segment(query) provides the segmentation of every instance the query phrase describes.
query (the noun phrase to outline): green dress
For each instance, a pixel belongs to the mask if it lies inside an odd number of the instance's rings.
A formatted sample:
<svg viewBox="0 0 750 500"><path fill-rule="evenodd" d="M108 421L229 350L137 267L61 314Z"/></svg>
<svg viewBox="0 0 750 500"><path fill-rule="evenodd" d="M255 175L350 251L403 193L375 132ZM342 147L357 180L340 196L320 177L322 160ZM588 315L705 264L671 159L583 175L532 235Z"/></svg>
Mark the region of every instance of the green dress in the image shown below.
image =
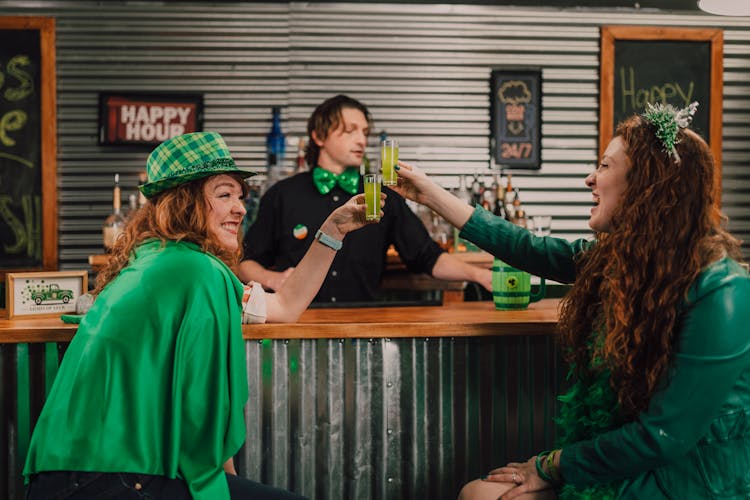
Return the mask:
<svg viewBox="0 0 750 500"><path fill-rule="evenodd" d="M32 437L24 471L25 476L44 471L71 470L98 472L131 472L185 479L194 499L229 499L229 492L222 464L239 450L245 439L243 411L248 395L241 316L242 285L227 266L192 243L149 241L138 247L128 266L103 290L83 320L66 353Z"/></svg>
<svg viewBox="0 0 750 500"><path fill-rule="evenodd" d="M724 258L707 266L692 285L685 302L674 356L664 388L654 394L647 409L634 421L619 424L615 400L606 394L606 379L579 381L572 389L580 392L565 396L569 412L562 425L573 425L571 417L594 416L612 406L611 421L588 426L575 442L564 443L561 456L561 470L566 487L562 494L568 498L603 498L583 493L592 486L602 493L611 490L617 499L701 499L749 499L750 492L750 278L737 262ZM538 275L564 282L572 282L575 277L574 256L593 244L582 240L571 242L556 238L537 238L528 232L477 208L460 234L511 264ZM603 389L603 398L587 397L590 391ZM570 428L562 428L561 435L571 437Z"/></svg>

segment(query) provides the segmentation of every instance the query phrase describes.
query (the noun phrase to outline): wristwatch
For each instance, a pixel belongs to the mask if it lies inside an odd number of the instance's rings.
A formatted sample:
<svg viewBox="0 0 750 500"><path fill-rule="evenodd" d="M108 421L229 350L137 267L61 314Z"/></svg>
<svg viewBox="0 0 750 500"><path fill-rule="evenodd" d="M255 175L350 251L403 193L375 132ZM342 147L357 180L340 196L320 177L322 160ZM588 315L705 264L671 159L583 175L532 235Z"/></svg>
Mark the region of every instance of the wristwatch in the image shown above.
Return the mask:
<svg viewBox="0 0 750 500"><path fill-rule="evenodd" d="M327 246L336 251L340 250L343 246L343 242L334 238L323 232L319 229L315 234L315 238L322 244Z"/></svg>

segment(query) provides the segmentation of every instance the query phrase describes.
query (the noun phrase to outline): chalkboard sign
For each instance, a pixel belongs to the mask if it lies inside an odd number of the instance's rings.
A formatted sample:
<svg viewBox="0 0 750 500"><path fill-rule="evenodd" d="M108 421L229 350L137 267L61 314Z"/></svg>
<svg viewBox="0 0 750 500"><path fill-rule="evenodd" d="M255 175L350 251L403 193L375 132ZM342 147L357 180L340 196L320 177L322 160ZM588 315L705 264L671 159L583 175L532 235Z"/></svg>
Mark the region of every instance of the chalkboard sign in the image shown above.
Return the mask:
<svg viewBox="0 0 750 500"><path fill-rule="evenodd" d="M601 156L611 138L617 123L634 114L642 114L647 103L667 103L682 108L694 101L700 103L691 128L702 136L710 145L716 162L717 188L719 195L721 183L721 147L722 71L723 34L719 29L653 28L618 26L610 26L601 28L600 131L599 144Z"/></svg>
<svg viewBox="0 0 750 500"><path fill-rule="evenodd" d="M0 276L11 270L52 270L57 267L56 208L56 142L54 20L50 18L26 17L0 17Z"/></svg>
<svg viewBox="0 0 750 500"><path fill-rule="evenodd" d="M496 69L491 71L491 99L491 143L495 161L502 169L539 169L541 165L541 71L524 69Z"/></svg>
<svg viewBox="0 0 750 500"><path fill-rule="evenodd" d="M710 42L670 41L661 41L657 44L651 41L636 41L622 40L615 43L615 78L613 108L614 112L613 126L633 114L642 113L648 103L662 102L671 104L678 108L682 108L694 101L699 101L699 110L694 117L691 128L709 142L710 91Z"/></svg>

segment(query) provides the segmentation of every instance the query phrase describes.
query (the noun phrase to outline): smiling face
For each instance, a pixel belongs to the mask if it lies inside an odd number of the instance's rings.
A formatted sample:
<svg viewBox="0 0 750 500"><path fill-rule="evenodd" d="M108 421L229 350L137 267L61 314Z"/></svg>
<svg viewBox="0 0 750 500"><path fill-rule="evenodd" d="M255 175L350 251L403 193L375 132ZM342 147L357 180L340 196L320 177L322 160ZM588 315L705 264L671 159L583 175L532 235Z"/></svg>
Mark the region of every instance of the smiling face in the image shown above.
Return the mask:
<svg viewBox="0 0 750 500"><path fill-rule="evenodd" d="M348 167L357 167L361 164L367 143L367 137L369 133L369 124L365 116L359 109L344 107L341 111L341 119L337 128L329 131L327 137L322 139L313 131L313 139L320 148L318 159L318 165L334 173L338 174Z"/></svg>
<svg viewBox="0 0 750 500"><path fill-rule="evenodd" d="M591 210L589 225L594 232L610 232L612 219L618 209L627 186L627 174L631 167L631 161L627 155L624 140L618 136L611 140L596 170L586 177L585 183L592 191L594 206Z"/></svg>
<svg viewBox="0 0 750 500"><path fill-rule="evenodd" d="M235 251L239 248L238 233L244 216L246 212L243 199L243 190L239 181L230 175L220 174L209 178L204 185L203 191L209 210L207 218L209 231L215 236L222 246L231 251Z"/></svg>

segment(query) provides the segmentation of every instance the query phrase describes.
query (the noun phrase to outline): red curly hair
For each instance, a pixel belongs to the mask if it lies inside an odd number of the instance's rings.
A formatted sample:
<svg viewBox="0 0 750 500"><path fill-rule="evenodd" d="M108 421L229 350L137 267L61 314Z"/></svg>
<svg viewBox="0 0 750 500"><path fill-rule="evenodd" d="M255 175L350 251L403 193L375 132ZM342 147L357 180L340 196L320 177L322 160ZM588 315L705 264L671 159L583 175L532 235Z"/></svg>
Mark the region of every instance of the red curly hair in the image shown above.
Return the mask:
<svg viewBox="0 0 750 500"><path fill-rule="evenodd" d="M683 305L689 288L704 267L726 254L741 261L740 243L725 230L726 218L719 210L714 194L714 162L708 145L694 132L684 129L679 132L676 148L681 159L679 164L665 151L655 135L653 126L641 117L634 116L620 123L614 135L623 138L631 166L627 174L627 185L620 207L613 216L610 233L597 235L597 244L578 258L576 281L562 303L559 326L568 361L573 362L578 376L585 376L592 368L592 356L602 360L611 374L611 383L625 417L631 419L644 409L666 375L673 353Z"/></svg>
<svg viewBox="0 0 750 500"><path fill-rule="evenodd" d="M241 235L238 234L238 251L230 251L221 245L218 239L210 231L208 225L208 215L210 208L204 192L204 186L211 177L205 177L175 187L154 195L142 208L138 210L126 226L124 232L117 238L107 266L97 274L96 287L92 293L96 295L127 266L131 254L136 247L148 239L156 238L165 241L188 241L196 244L205 252L215 255L235 272L242 255ZM243 197L247 195L247 185L240 176L228 174L235 178L242 187Z"/></svg>

